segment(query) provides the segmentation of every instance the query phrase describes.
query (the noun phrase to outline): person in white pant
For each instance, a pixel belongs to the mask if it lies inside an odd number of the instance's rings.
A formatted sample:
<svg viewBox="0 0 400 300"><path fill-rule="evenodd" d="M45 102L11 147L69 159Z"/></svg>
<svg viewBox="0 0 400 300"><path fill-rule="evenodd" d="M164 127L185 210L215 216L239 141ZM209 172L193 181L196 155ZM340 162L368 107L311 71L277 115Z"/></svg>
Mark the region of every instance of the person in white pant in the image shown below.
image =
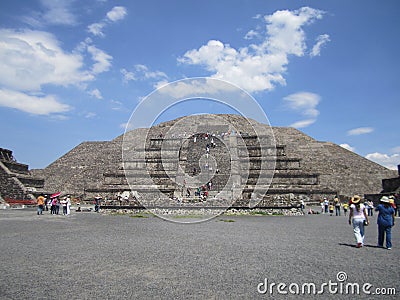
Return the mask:
<svg viewBox="0 0 400 300"><path fill-rule="evenodd" d="M364 226L369 224L369 220L368 219L365 205L361 203L361 197L357 195L354 195L351 200L349 219L349 225L353 224L353 229L354 233L357 243L356 247L361 248L364 244Z"/></svg>
<svg viewBox="0 0 400 300"><path fill-rule="evenodd" d="M67 206L67 210L66 214L69 215L70 213L71 200L69 194L66 199Z"/></svg>

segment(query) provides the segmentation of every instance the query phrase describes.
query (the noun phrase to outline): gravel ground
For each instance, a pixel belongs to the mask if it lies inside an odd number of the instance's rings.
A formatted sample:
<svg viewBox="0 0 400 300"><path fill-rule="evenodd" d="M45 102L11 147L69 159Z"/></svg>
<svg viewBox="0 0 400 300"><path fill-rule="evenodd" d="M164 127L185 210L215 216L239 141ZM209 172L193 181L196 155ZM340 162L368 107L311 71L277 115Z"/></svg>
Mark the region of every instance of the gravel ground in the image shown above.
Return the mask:
<svg viewBox="0 0 400 300"><path fill-rule="evenodd" d="M354 298L350 291L345 294L345 284L356 283L361 287L368 282L372 285L368 290L372 294L367 296L360 290L365 299L395 299L397 296L381 296L371 295L379 288L395 288L398 296L400 292L399 260L400 256L399 224L392 229L393 251L376 247L377 235L376 215L372 219L372 224L366 229L366 247L357 250L351 227L347 223L347 217L337 217L326 215L313 215L286 217L276 216L221 216L206 222L194 224L179 224L166 221L150 215L143 218L100 214L92 212L73 213L69 217L46 214L38 217L33 210L8 210L0 210L0 299L229 299L243 299L288 298L343 299ZM288 286L282 290L289 292L288 285L294 290L306 283L315 283L317 290L321 290L321 284L330 282L336 284L330 288L339 290L334 294L329 292L328 286L323 286L324 294L318 295L279 295L277 288L273 283L284 283ZM257 290L258 285L266 280L273 293L260 294ZM342 276L346 275L348 280L340 281ZM259 286L261 290L265 288L264 284Z"/></svg>

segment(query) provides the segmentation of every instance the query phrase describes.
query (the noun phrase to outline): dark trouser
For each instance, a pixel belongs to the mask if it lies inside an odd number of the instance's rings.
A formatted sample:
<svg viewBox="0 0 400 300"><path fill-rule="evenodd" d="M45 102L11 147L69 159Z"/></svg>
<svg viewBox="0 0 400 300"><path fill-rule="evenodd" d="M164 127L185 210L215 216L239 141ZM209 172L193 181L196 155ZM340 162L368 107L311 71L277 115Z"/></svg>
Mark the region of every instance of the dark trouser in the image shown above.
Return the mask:
<svg viewBox="0 0 400 300"><path fill-rule="evenodd" d="M66 215L67 213L67 206L63 206L63 214Z"/></svg>
<svg viewBox="0 0 400 300"><path fill-rule="evenodd" d="M59 214L59 210L60 206L58 205L57 204L55 210L55 214L59 215L57 214Z"/></svg>
<svg viewBox="0 0 400 300"><path fill-rule="evenodd" d="M340 216L340 206L335 206L335 208L336 216Z"/></svg>
<svg viewBox="0 0 400 300"><path fill-rule="evenodd" d="M383 243L386 235L386 246L387 248L391 248L392 247L391 238L391 227L393 226L384 226L380 224L378 224L378 246L379 246L383 247Z"/></svg>
<svg viewBox="0 0 400 300"><path fill-rule="evenodd" d="M325 207L325 213L328 213L328 205L323 206Z"/></svg>

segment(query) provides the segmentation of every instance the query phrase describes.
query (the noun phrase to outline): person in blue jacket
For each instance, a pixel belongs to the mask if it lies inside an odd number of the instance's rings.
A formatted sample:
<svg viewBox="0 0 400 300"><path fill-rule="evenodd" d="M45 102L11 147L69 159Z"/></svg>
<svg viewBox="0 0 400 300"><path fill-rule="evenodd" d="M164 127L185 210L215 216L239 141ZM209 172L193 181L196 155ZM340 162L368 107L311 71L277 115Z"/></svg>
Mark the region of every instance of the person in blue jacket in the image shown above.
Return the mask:
<svg viewBox="0 0 400 300"><path fill-rule="evenodd" d="M392 247L391 238L391 229L395 222L395 215L394 217L395 212L393 208L390 204L390 200L387 196L383 196L380 200L380 204L374 209L379 212L377 220L378 228L378 247L383 247L383 243L386 235L386 248L390 251Z"/></svg>

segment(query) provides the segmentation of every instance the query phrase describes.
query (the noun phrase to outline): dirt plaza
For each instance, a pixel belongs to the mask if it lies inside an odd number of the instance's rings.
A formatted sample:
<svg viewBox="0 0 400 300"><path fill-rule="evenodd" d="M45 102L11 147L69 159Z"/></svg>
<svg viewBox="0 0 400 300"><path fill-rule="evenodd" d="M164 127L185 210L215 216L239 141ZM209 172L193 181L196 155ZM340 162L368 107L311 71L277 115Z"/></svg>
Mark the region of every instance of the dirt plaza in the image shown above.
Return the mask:
<svg viewBox="0 0 400 300"><path fill-rule="evenodd" d="M163 220L150 214L114 215L90 212L73 213L69 216L51 215L46 212L39 217L34 210L7 209L0 211L0 299L217 299L263 299L271 297L278 298L348 299L358 295L368 299L395 299L400 292L398 263L400 256L399 224L392 228L392 251L376 247L377 241L376 214L371 219L371 225L366 228L365 247L356 249L352 228L347 222L347 217L323 215L288 216L220 216L206 222L191 224L181 224Z"/></svg>

